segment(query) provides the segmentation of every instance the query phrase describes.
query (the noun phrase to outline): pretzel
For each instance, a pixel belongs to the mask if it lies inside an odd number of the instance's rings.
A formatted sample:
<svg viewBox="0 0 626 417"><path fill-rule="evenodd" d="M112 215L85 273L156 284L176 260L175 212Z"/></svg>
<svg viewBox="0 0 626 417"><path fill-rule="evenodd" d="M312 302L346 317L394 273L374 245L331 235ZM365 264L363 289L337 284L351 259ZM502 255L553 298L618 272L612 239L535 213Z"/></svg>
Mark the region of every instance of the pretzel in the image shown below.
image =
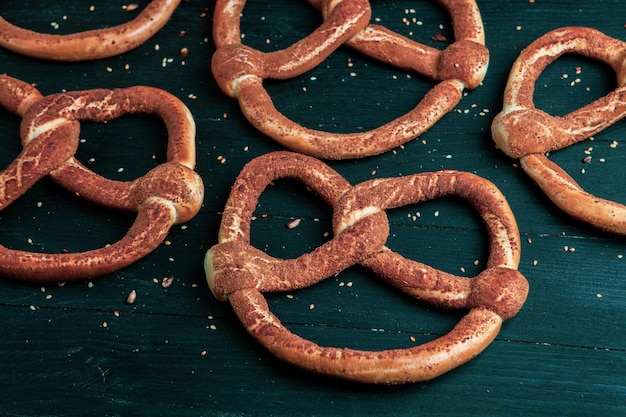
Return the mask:
<svg viewBox="0 0 626 417"><path fill-rule="evenodd" d="M153 0L132 20L124 24L108 28L92 30L65 35L39 33L18 27L0 17L0 45L14 52L36 58L60 61L72 61L93 60L110 57L122 54L139 46L149 39L165 25L179 4L181 0Z"/></svg>
<svg viewBox="0 0 626 417"><path fill-rule="evenodd" d="M518 158L523 169L558 207L573 217L591 224L601 229L626 235L626 207L615 202L596 197L582 189L569 174L548 159L545 153L563 148L586 139L622 119L626 114L626 43L609 37L595 29L580 27L566 27L549 32L536 40L523 50L513 65L505 91L503 109L494 119L492 126L492 135L497 147L512 158ZM535 83L544 68L565 53L575 53L609 64L617 74L618 87L605 96L583 107L564 116L552 116L534 106L533 97Z"/></svg>
<svg viewBox="0 0 626 417"><path fill-rule="evenodd" d="M461 99L464 88L475 88L482 82L488 66L489 54L484 45L484 33L479 10L473 0L439 0L451 13L457 41L442 51L422 45L379 26L369 24L371 12L368 0L337 1L325 0L308 0L311 4L323 11L324 23L310 35L286 49L267 53L260 52L241 43L240 18L246 0L218 0L215 7L213 33L217 49L212 60L212 70L217 83L225 94L238 99L242 112L255 128L291 150L326 159L358 158L379 154L412 140L426 130L452 109ZM366 132L339 134L308 129L288 119L277 110L263 85L264 78L285 79L297 76L315 67L344 43L378 60L413 71L440 82L408 113L375 129Z"/></svg>
<svg viewBox="0 0 626 417"><path fill-rule="evenodd" d="M46 254L10 249L0 245L0 275L20 280L37 282L78 280L104 275L127 266L154 250L163 241L172 225L190 220L199 211L203 198L202 180L193 169L195 164L195 124L186 106L175 97L159 89L147 87L135 87L113 90L90 90L57 94L44 97L32 86L6 75L0 75L0 103L9 110L23 117L20 132L24 149L5 170L0 172L0 210L5 208L30 188L37 180L47 175L76 195L111 208L138 212L132 226L122 239L105 247L77 253ZM96 174L77 161L74 156L79 144L80 119L102 122L133 113L146 113L158 115L165 123L169 136L166 162L157 166L141 177L130 182L109 180Z"/></svg>
<svg viewBox="0 0 626 417"><path fill-rule="evenodd" d="M246 165L235 182L224 210L217 243L205 255L205 268L208 285L217 299L229 302L249 333L268 350L283 360L310 371L354 381L389 384L422 381L436 377L468 361L480 353L498 334L502 321L513 317L525 302L529 284L517 270L520 253L519 233L512 213L505 199L493 184L473 174L454 171L444 171L368 181L352 187L343 177L318 160L304 155L284 151L269 154L255 159ZM386 281L409 295L442 308L461 308L470 310L448 334L420 346L376 352L320 346L290 332L270 310L262 292L291 291L314 284L355 264L362 264ZM467 200L475 207L487 226L491 244L487 268L475 278L458 277L403 257L384 246L390 230L385 210L440 197L453 194ZM333 208L334 239L295 259L277 259L250 245L250 222L260 196L266 186L274 180L287 176L303 182Z"/></svg>

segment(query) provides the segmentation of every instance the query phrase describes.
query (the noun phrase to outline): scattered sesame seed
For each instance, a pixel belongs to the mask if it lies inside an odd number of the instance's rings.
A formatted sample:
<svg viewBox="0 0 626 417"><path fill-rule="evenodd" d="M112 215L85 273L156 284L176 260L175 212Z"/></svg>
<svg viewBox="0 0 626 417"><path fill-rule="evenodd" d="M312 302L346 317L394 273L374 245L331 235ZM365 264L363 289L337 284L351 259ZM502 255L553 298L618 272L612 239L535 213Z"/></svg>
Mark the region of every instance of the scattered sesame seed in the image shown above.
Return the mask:
<svg viewBox="0 0 626 417"><path fill-rule="evenodd" d="M286 224L287 229L293 229L297 227L301 222L301 218L296 218Z"/></svg>
<svg viewBox="0 0 626 417"><path fill-rule="evenodd" d="M173 284L174 278L172 277L164 277L161 283L161 286L164 288L168 288Z"/></svg>
<svg viewBox="0 0 626 417"><path fill-rule="evenodd" d="M128 295L126 301L127 304L133 304L136 300L137 295L136 290L133 289Z"/></svg>

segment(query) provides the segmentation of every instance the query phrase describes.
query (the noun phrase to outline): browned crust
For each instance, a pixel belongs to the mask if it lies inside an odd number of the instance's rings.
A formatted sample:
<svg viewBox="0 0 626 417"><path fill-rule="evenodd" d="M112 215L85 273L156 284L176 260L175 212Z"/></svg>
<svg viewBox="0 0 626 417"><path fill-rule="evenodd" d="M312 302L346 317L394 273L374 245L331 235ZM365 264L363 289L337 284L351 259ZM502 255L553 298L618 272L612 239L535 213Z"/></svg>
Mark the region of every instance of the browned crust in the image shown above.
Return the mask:
<svg viewBox="0 0 626 417"><path fill-rule="evenodd" d="M0 175L0 209L7 206L21 195L41 177L48 175L75 194L111 208L136 211L137 217L127 234L122 239L107 247L79 253L48 254L11 250L0 245L0 275L27 281L63 281L88 278L103 275L127 266L155 249L164 239L172 225L190 220L199 211L203 198L203 185L200 177L193 169L195 162L195 124L186 106L176 98L161 90L147 87L134 87L116 90L91 90L65 93L42 97L32 86L5 75L0 75L0 97L8 109L22 115L21 136L24 150ZM156 167L143 176L131 182L114 181L102 177L83 166L74 157L79 141L79 120L106 121L129 113L153 113L164 119L169 135L167 162ZM21 99L31 104L25 111Z"/></svg>
<svg viewBox="0 0 626 417"><path fill-rule="evenodd" d="M528 293L528 283L517 270L520 250L519 233L515 220L506 200L492 183L473 174L453 171L417 174L408 177L371 180L352 187L340 175L318 160L304 155L287 152L276 152L255 159L246 165L234 184L223 214L218 243L207 252L205 266L209 286L217 299L228 300L251 335L277 356L291 363L311 371L357 381L375 383L398 383L431 379L458 366L480 353L498 333L502 321L513 317L522 306ZM355 264L361 264L371 269L386 281L414 297L442 308L461 308L471 310L449 334L416 348L373 352L320 346L293 334L270 312L262 293L272 291L289 291L314 284ZM390 232L385 210L446 195L455 195L469 201L483 219L488 230L491 246L487 269L473 279L454 276L400 256L384 246ZM284 260L271 257L250 245L250 222L260 194L271 181L286 177L297 179L319 194L333 209L334 238L314 250L295 259Z"/></svg>
<svg viewBox="0 0 626 417"><path fill-rule="evenodd" d="M626 206L598 198L586 192L564 171L546 158L545 153L561 149L586 139L622 119L626 116L626 82L624 69L626 65L626 43L609 37L595 29L580 27L566 27L549 32L536 40L523 50L512 67L505 91L503 109L494 119L492 126L492 136L498 148L513 158L519 158L524 171L534 179L550 199L560 208L573 217L608 231L626 234ZM535 82L546 67L560 56L567 53L574 53L606 63L617 73L618 87L608 94L587 105L564 116L552 116L534 106L533 99Z"/></svg>
<svg viewBox="0 0 626 417"><path fill-rule="evenodd" d="M93 30L66 35L44 34L17 27L0 16L0 46L21 54L42 59L62 61L75 61L100 59L118 55L133 49L144 43L165 25L179 4L181 0L154 0L141 11L138 16L125 24L103 29Z"/></svg>
<svg viewBox="0 0 626 417"><path fill-rule="evenodd" d="M286 49L269 53L261 52L241 44L240 15L245 5L245 0L218 0L215 8L213 32L217 49L212 60L212 71L219 86L227 95L237 98L244 115L257 129L291 150L326 159L359 158L383 153L417 137L450 111L460 101L464 88L475 88L482 82L488 66L489 54L484 45L484 32L478 8L473 0L441 1L451 14L455 30L456 41L443 51L424 46L377 25L370 25L370 3L366 0L334 2L327 0L308 0L311 4L320 9L324 16L324 23L310 35ZM343 43L351 46L381 61L417 72L440 82L409 113L368 132L337 134L305 128L282 115L273 104L263 85L263 80L269 78L282 79L296 76L316 66Z"/></svg>

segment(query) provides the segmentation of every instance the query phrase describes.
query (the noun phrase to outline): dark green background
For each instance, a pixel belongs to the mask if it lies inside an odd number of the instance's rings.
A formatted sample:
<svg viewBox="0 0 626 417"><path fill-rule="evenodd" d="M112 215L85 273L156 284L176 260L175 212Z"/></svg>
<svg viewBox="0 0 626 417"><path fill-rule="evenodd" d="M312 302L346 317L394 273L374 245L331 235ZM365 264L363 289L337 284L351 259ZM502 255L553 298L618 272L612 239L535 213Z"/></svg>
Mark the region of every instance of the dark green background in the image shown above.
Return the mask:
<svg viewBox="0 0 626 417"><path fill-rule="evenodd" d="M1 71L35 85L45 94L84 89L148 85L163 88L181 98L190 107L197 124L197 168L207 188L201 213L183 227L173 227L166 244L129 268L89 282L43 286L0 280L0 408L4 416L149 415L188 416L281 416L308 415L609 416L626 415L626 266L624 237L601 232L564 216L544 197L513 160L496 150L490 137L490 121L501 108L502 94L510 66L523 47L548 31L568 24L595 27L610 36L626 39L624 7L620 1L479 1L492 60L483 86L467 94L454 110L419 138L394 151L363 160L332 162L331 166L354 184L369 179L448 169L468 170L491 180L504 192L517 218L522 239L521 271L532 285L523 310L505 325L495 342L475 360L433 381L392 387L361 385L312 375L278 361L249 337L228 305L216 301L207 288L202 267L205 251L215 243L221 212L234 178L249 159L282 148L252 129L239 111L238 104L218 90L210 70L213 1L190 0L181 4L167 26L140 48L118 57L86 63L44 62L0 50ZM292 293L268 295L272 309L292 331L322 344L367 349L408 347L447 332L463 313L437 311L399 294L356 266L313 287ZM409 111L431 87L433 82L366 58L343 47L318 67L297 79L265 83L280 111L306 126L338 133L370 129ZM46 178L0 214L0 242L7 247L46 252L77 251L100 247L123 236L134 215L107 211L76 198ZM479 219L468 206L451 198L390 211L391 233L388 245L406 256L453 273L475 276L485 263L488 242ZM254 245L282 259L305 253L325 241L332 211L297 183L279 180L262 198L252 230ZM163 160L166 137L159 119L134 115L102 125L83 122L78 158L102 175L116 179L133 179ZM625 203L622 183L624 176L624 126L619 123L588 141L550 155L591 193ZM38 31L64 33L118 24L131 18L121 1L91 2L3 0L2 16L14 23ZM554 114L566 114L615 88L615 75L605 65L568 55L551 64L538 81L535 96L537 106ZM267 51L283 48L306 36L322 21L318 13L303 1L254 1L245 8L242 29L246 44ZM430 39L437 31L452 36L448 14L433 1L375 1L372 8L380 23L439 49L446 45ZM6 165L20 152L19 118L2 109L0 113L0 164ZM133 289L138 293L136 304L125 305L126 295ZM299 228L288 230L285 226L292 218L303 218ZM584 151L592 145L592 163L583 165ZM165 290L156 282L173 276L174 284ZM420 19L424 25L403 25L403 17ZM190 51L183 63L178 53L183 46Z"/></svg>

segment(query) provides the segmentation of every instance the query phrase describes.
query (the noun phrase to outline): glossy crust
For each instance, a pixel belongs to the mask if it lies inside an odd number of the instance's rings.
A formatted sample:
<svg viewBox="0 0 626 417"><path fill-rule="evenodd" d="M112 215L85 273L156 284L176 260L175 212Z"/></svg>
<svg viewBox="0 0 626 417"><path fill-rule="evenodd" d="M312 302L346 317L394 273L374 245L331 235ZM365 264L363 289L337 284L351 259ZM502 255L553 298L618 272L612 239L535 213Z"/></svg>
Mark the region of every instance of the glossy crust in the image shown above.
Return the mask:
<svg viewBox="0 0 626 417"><path fill-rule="evenodd" d="M66 35L44 34L17 27L0 16L0 46L21 54L37 58L60 61L71 61L94 60L119 55L135 48L144 43L165 25L179 4L181 0L153 0L139 15L127 23L109 28L93 30Z"/></svg>
<svg viewBox="0 0 626 417"><path fill-rule="evenodd" d="M574 218L587 222L601 229L626 235L626 206L596 197L584 191L569 174L547 159L545 153L558 150L586 139L620 120L626 116L626 43L608 36L594 29L582 27L564 27L550 32L539 38L522 51L512 67L505 91L503 109L494 119L492 126L492 135L497 147L511 157L520 159L520 163L525 171L557 206ZM533 99L535 83L544 69L557 58L565 53L574 53L606 63L614 70L617 76L618 87L607 95L565 116L552 116L534 106Z"/></svg>
<svg viewBox="0 0 626 417"><path fill-rule="evenodd" d="M310 371L361 382L390 384L428 380L459 366L479 354L498 334L502 321L513 317L522 306L528 293L528 283L517 270L520 253L519 233L512 213L505 199L493 184L470 173L446 171L367 181L353 187L331 168L314 158L288 152L277 152L254 159L244 168L234 184L224 211L217 244L206 253L205 264L208 284L217 298L229 302L250 334L276 356ZM363 264L387 282L411 296L438 307L469 309L468 313L448 334L426 344L407 349L395 349L376 352L320 346L291 333L269 309L262 292L289 291L309 286L356 264ZM483 219L488 230L491 246L486 270L474 278L458 277L405 258L384 246L390 231L385 210L445 196L455 195L469 201ZM333 208L334 238L314 250L295 259L276 259L250 245L250 221L261 193L272 180L287 177L299 179Z"/></svg>
<svg viewBox="0 0 626 417"><path fill-rule="evenodd" d="M484 45L484 32L478 8L473 0L440 1L452 15L456 41L442 51L419 44L378 25L369 24L371 12L368 0L337 1L323 0L308 0L311 4L320 9L324 17L324 23L310 35L286 49L268 53L264 53L241 44L240 15L245 5L245 0L218 0L215 8L213 32L217 49L212 60L213 74L220 87L227 95L237 98L244 115L258 130L292 150L325 159L361 158L385 152L417 137L450 111L461 99L464 88L475 88L482 82L488 66L489 54ZM420 74L439 82L410 112L384 125L370 131L359 133L335 134L306 128L288 119L277 110L263 85L264 78L283 79L297 76L315 67L344 43L376 59Z"/></svg>
<svg viewBox="0 0 626 417"><path fill-rule="evenodd" d="M78 280L103 275L125 267L154 250L164 239L172 225L190 220L199 210L203 199L203 184L198 174L193 171L195 160L195 124L187 108L176 98L161 90L148 87L136 87L114 90L92 90L64 93L43 97L32 86L5 75L0 75L0 104L23 117L21 132L24 149L6 169L0 172L0 210L9 205L25 192L39 179L47 175L75 194L111 208L138 212L135 221L125 236L117 242L102 248L79 253L46 254L15 250L0 246L0 275L21 280L38 282ZM149 113L157 115L164 120L169 134L167 162L156 167L143 176L131 182L114 181L102 177L87 169L74 158L79 142L79 120L106 121L129 113Z"/></svg>

